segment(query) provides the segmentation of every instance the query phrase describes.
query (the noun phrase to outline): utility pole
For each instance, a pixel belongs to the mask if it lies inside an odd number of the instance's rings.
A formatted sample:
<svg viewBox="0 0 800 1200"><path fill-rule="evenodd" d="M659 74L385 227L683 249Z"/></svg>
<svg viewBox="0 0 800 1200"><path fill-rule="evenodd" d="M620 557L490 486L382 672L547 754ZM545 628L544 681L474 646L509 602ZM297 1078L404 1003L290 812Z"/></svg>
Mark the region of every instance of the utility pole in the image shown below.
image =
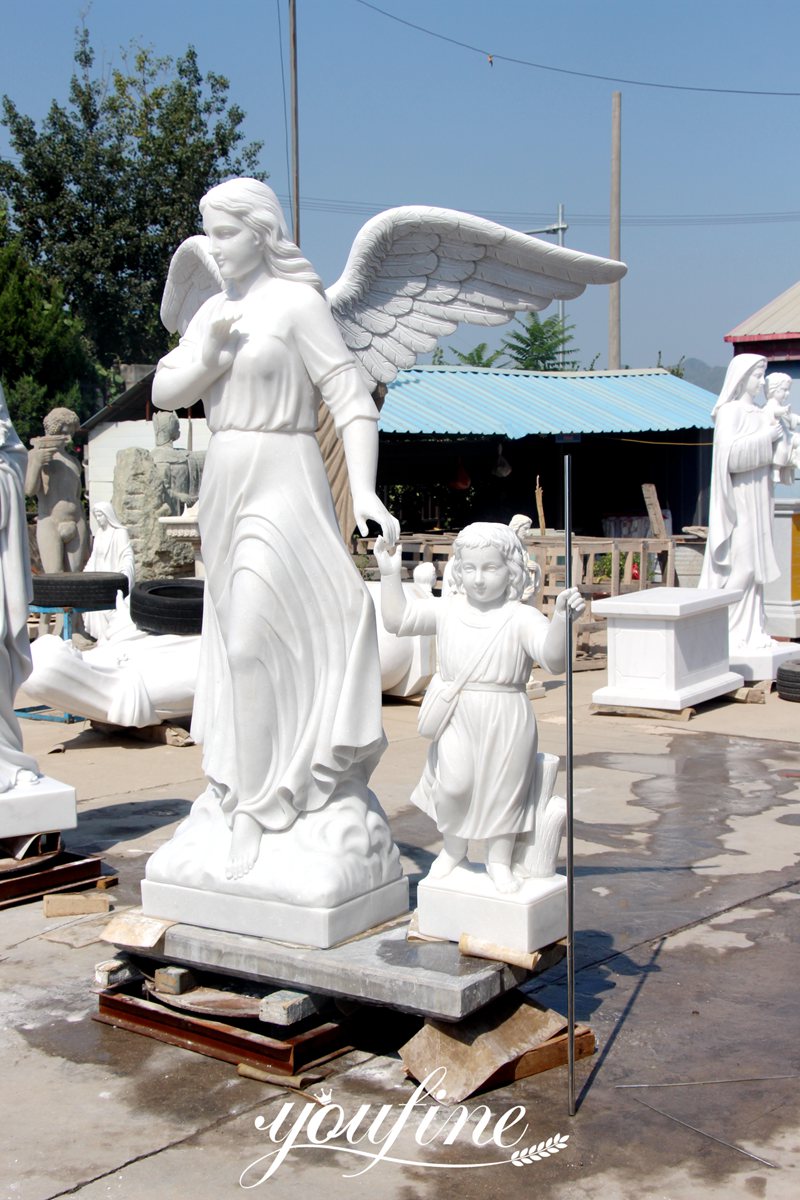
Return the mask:
<svg viewBox="0 0 800 1200"><path fill-rule="evenodd" d="M299 182L298 114L297 48L296 19L296 0L289 0L290 52L291 119L292 143L292 213L293 239L296 245L300 245Z"/></svg>
<svg viewBox="0 0 800 1200"><path fill-rule="evenodd" d="M621 192L621 92L613 92L612 97L611 183L610 208L610 258L619 260L621 256L620 232ZM608 366L609 370L619 370L621 363L620 301L620 281L609 285L609 335Z"/></svg>

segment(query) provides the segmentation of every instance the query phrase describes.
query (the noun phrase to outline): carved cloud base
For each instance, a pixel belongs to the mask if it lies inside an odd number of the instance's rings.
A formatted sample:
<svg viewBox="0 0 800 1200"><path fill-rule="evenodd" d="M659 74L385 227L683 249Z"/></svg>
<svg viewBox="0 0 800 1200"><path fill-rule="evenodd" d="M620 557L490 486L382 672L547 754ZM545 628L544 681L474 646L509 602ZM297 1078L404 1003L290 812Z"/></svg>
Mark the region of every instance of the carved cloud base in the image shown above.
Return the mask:
<svg viewBox="0 0 800 1200"><path fill-rule="evenodd" d="M287 830L262 834L258 857L252 869L239 879L227 879L226 870L232 834L213 789L209 788L194 804L189 815L171 838L150 857L141 890L144 914L207 928L324 948L408 911L408 887L385 817L372 792L331 799L320 811L301 814Z"/></svg>
<svg viewBox="0 0 800 1200"><path fill-rule="evenodd" d="M35 784L21 784L0 794L0 839L25 836L30 834L61 831L77 826L76 797L74 788L45 775L40 777Z"/></svg>
<svg viewBox="0 0 800 1200"><path fill-rule="evenodd" d="M567 931L567 880L561 875L525 880L516 893L500 894L482 867L461 864L442 879L425 878L418 886L418 925L420 934L457 941L463 933L480 940L528 954L563 938Z"/></svg>

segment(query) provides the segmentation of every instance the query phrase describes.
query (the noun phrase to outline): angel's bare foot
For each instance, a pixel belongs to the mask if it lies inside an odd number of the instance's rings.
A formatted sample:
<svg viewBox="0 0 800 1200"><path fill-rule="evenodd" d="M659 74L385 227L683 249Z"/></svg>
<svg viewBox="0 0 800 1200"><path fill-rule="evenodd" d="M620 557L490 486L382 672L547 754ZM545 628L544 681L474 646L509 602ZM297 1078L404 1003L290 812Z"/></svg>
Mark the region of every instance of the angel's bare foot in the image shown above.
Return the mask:
<svg viewBox="0 0 800 1200"><path fill-rule="evenodd" d="M465 856L464 852L453 851L445 847L439 854L432 865L429 874L431 878L443 878L450 874L454 868L462 862Z"/></svg>
<svg viewBox="0 0 800 1200"><path fill-rule="evenodd" d="M234 817L231 847L226 867L226 877L230 879L240 878L248 873L254 865L259 853L262 829L258 822L247 813L239 813Z"/></svg>
<svg viewBox="0 0 800 1200"><path fill-rule="evenodd" d="M38 784L41 776L37 773L28 769L20 769L17 774L16 781L16 786L29 785Z"/></svg>
<svg viewBox="0 0 800 1200"><path fill-rule="evenodd" d="M509 866L504 864L490 861L486 865L489 876L498 892L507 894L512 893L518 890L520 886L520 880L516 878Z"/></svg>

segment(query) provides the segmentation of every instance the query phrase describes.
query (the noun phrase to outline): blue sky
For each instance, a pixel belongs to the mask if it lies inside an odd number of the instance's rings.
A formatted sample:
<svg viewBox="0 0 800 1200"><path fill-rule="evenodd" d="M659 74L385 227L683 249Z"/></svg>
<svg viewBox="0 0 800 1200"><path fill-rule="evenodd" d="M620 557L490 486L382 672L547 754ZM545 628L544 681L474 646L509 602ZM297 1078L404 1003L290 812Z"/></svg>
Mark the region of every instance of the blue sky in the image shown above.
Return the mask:
<svg viewBox="0 0 800 1200"><path fill-rule="evenodd" d="M622 360L634 367L674 361L683 355L725 365L731 355L723 334L800 278L800 172L795 133L800 106L800 6L792 0L762 0L758 6L738 0L560 0L559 5L520 0L375 0L377 7L431 31L495 55L469 50L385 17L357 0L298 0L302 248L328 283L340 274L355 232L372 212L399 203L437 204L481 213L522 229L553 222L559 201L566 207L568 245L604 255L608 250L611 92L622 91L622 256L630 266L622 291ZM225 7L196 0L93 0L86 17L100 67L120 65L122 49L134 40L174 57L193 43L203 69L225 73L231 80L231 97L247 111L247 136L264 141L263 165L280 195L289 195L281 65L288 81L287 0L240 0ZM40 0L4 6L0 90L38 121L53 98L66 99L75 29L86 6L72 0ZM593 289L567 307L581 363L606 366L607 298L604 289ZM537 69L506 58L588 73L688 87L795 92L796 96L708 93L636 86ZM465 348L484 338L472 328L451 341ZM740 219L744 214L793 214L792 219ZM9 148L0 129L0 152Z"/></svg>

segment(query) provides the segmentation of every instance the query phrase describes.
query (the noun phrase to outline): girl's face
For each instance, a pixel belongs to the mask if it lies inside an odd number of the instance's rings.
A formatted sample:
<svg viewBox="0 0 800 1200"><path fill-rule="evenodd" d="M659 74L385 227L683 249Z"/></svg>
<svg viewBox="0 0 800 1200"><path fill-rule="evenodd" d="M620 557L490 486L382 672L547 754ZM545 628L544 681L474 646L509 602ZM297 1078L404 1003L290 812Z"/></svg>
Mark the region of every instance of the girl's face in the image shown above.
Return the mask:
<svg viewBox="0 0 800 1200"><path fill-rule="evenodd" d="M224 281L235 281L246 277L264 265L263 250L255 234L240 219L213 206L207 206L203 216L204 231L210 240L210 250Z"/></svg>
<svg viewBox="0 0 800 1200"><path fill-rule="evenodd" d="M497 607L506 600L511 577L509 565L500 551L493 546L479 549L465 549L461 551L461 572L464 591L470 604L481 609L489 609Z"/></svg>

